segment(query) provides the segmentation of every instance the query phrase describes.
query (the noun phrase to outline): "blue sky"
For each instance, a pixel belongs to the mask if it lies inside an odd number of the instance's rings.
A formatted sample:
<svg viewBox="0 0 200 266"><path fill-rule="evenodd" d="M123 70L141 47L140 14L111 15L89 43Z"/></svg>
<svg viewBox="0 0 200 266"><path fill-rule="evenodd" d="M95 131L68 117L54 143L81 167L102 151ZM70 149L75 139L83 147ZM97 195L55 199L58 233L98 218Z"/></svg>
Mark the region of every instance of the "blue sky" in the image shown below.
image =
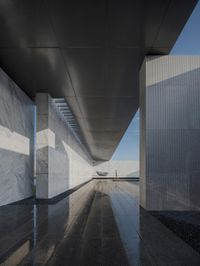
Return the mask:
<svg viewBox="0 0 200 266"><path fill-rule="evenodd" d="M126 132L116 150L114 154L113 155L112 160L138 160L139 156L139 112L137 112L135 116L131 122Z"/></svg>
<svg viewBox="0 0 200 266"><path fill-rule="evenodd" d="M170 54L175 55L200 55L200 0L195 8L193 12L178 38ZM131 123L113 155L112 160L139 160L139 112L137 112Z"/></svg>

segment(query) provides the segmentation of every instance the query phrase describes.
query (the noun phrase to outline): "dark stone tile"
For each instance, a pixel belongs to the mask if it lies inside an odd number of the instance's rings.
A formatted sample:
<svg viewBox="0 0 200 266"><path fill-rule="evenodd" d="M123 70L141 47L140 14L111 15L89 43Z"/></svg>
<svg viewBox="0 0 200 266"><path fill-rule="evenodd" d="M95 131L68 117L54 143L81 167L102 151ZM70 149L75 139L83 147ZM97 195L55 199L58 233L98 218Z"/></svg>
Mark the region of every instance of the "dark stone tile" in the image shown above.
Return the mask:
<svg viewBox="0 0 200 266"><path fill-rule="evenodd" d="M1 253L0 256L0 264L3 265L8 265L12 263L9 263L5 264L4 262L9 260L12 257L16 257L16 258L20 257L22 259L25 257L23 256L27 256L31 249L33 245L33 238L31 234L30 236L29 236L22 238L9 238L9 242L5 242L4 246L0 246ZM24 251L25 249L25 253ZM13 262L13 259L12 260Z"/></svg>
<svg viewBox="0 0 200 266"><path fill-rule="evenodd" d="M66 238L60 242L56 248L55 252L50 259L48 263L48 265L70 265L74 266L77 265L81 265L81 255L82 249L81 242L79 238Z"/></svg>
<svg viewBox="0 0 200 266"><path fill-rule="evenodd" d="M62 240L62 238L57 238L59 239L53 238L51 238L47 236L46 237L42 239L43 240L37 242L36 246L31 250L29 254L20 264L20 266L33 265L45 265L54 255L56 248Z"/></svg>
<svg viewBox="0 0 200 266"><path fill-rule="evenodd" d="M95 219L94 215L92 218L88 218L86 223L85 226L82 236L88 238L101 238L102 226L102 224L101 217L96 217Z"/></svg>
<svg viewBox="0 0 200 266"><path fill-rule="evenodd" d="M127 266L129 265L126 253L120 239L118 238L104 238L103 241L102 245L103 251L103 265L108 266Z"/></svg>
<svg viewBox="0 0 200 266"><path fill-rule="evenodd" d="M85 238L87 239L82 239L81 244L81 264L79 265L89 266L93 266L93 265L97 266L101 266L103 258L102 257L102 243L101 239L89 239Z"/></svg>
<svg viewBox="0 0 200 266"><path fill-rule="evenodd" d="M134 195L137 194L136 186L123 181L119 182L115 186L114 182L105 180L87 184L84 189L77 190L67 198L65 198L54 204L46 205L10 205L5 208L0 208L0 214L1 218L0 225L0 263L8 262L12 259L16 259L18 265L24 266L31 265L53 265L57 266L61 265L80 266L124 266L128 265L163 266L167 265L172 266L192 266L200 265L200 255L189 246L148 212L139 207ZM174 219L177 223L177 229L183 221L198 227L198 214L168 214L167 218L170 222ZM184 229L186 234L189 227L185 226ZM198 237L198 233L196 236L196 244Z"/></svg>
<svg viewBox="0 0 200 266"><path fill-rule="evenodd" d="M115 220L113 216L107 217L103 216L105 217L102 217L102 222L101 220L102 228L102 235L103 239L105 237L110 238L115 237L119 237L119 232L115 222Z"/></svg>
<svg viewBox="0 0 200 266"><path fill-rule="evenodd" d="M156 211L150 213L155 217L162 223L175 233L175 234L181 238L192 247L197 251L200 253L200 212L188 211Z"/></svg>
<svg viewBox="0 0 200 266"><path fill-rule="evenodd" d="M130 265L133 266L154 266L158 265L154 259L150 256L146 250L145 246L141 245L137 247L135 248L137 249L130 251L127 252L127 257Z"/></svg>

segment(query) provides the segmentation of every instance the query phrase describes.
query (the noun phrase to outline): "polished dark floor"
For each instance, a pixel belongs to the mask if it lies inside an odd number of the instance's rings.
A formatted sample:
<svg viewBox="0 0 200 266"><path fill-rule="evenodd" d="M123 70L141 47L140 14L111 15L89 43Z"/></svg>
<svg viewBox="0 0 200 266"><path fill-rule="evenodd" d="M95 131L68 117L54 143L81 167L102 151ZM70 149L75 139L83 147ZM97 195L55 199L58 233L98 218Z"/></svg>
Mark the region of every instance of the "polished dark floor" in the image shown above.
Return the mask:
<svg viewBox="0 0 200 266"><path fill-rule="evenodd" d="M28 204L12 205L0 207L0 265L6 266L27 265L37 265L74 266L94 266L103 265L113 266L117 265L121 266L132 265L168 265L187 266L200 265L200 254L170 230L162 223L148 212L139 207L138 200L139 189L138 182L128 181L124 182L120 182L109 180L95 180L88 183L67 197L54 204L48 205L32 205Z"/></svg>
<svg viewBox="0 0 200 266"><path fill-rule="evenodd" d="M150 213L154 216L166 226L187 243L191 246L199 253L200 253L200 211L153 211Z"/></svg>

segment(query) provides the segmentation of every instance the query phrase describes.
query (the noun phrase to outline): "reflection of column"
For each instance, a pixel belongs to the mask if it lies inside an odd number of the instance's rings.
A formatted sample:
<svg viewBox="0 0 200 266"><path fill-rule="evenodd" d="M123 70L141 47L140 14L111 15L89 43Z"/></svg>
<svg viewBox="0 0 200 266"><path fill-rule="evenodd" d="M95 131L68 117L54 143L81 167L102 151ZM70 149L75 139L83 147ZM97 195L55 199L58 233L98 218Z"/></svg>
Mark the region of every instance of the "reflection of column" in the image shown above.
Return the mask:
<svg viewBox="0 0 200 266"><path fill-rule="evenodd" d="M40 93L36 95L37 113L37 127L36 148L36 177L37 175L36 183L36 197L39 198L48 198L48 148L49 144L48 123L48 107L49 95L45 93Z"/></svg>
<svg viewBox="0 0 200 266"><path fill-rule="evenodd" d="M147 209L160 210L185 210L195 208L200 208L199 192L200 182L199 176L200 174L200 56L155 56L153 57L147 57L141 69L140 98L141 130L140 157L141 182L140 187L140 204Z"/></svg>

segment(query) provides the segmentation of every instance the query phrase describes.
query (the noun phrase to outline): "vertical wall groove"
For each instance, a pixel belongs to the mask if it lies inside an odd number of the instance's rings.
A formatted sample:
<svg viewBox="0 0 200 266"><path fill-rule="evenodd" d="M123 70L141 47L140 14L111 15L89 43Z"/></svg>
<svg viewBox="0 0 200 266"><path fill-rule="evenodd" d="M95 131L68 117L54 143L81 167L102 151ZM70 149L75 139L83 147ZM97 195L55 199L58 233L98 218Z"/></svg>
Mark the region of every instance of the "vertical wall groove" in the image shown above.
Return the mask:
<svg viewBox="0 0 200 266"><path fill-rule="evenodd" d="M140 203L147 209L177 210L188 209L200 209L199 189L200 187L200 87L200 56L157 56L153 57L147 57L143 65L143 70L141 70L141 76L145 69L146 74L142 76L145 81L141 86L142 96L140 103L142 109L146 109L145 115L141 116L141 130L145 132L145 138L141 139L144 157L140 164L142 169L146 164L146 171L144 177L145 181L141 183L141 192L145 190L146 199ZM145 189L142 185L145 183Z"/></svg>

